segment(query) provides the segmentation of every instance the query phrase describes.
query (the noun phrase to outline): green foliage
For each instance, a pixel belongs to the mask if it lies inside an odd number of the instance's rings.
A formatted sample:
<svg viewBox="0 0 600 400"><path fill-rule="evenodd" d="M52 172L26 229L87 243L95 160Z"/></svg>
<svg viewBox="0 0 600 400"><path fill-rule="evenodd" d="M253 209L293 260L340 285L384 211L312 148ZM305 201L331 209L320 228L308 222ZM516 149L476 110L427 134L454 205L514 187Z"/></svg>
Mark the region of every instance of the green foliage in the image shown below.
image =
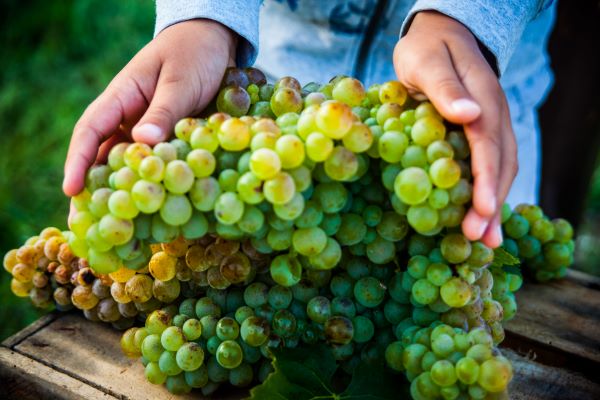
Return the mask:
<svg viewBox="0 0 600 400"><path fill-rule="evenodd" d="M362 362L355 368L349 384L343 390L337 390L336 374L337 364L329 347L323 345L308 348L296 349L287 348L275 350L273 363L274 371L262 384L253 388L250 393L250 400L256 399L307 400L317 399L344 400L360 399L367 400L379 400L409 398L408 394L399 393L398 378L385 369L384 364L370 365Z"/></svg>
<svg viewBox="0 0 600 400"><path fill-rule="evenodd" d="M61 192L63 165L72 129L84 109L103 89L114 76L152 36L154 20L154 3L146 0L87 0L51 2L38 0L25 2L13 0L4 3L0 24L0 58L3 64L0 73L0 147L3 151L0 165L0 254L19 245L48 225L65 229L69 201ZM27 299L17 299L9 292L9 276L3 270L0 274L0 319L4 322L0 331L0 340L13 333L40 315L38 311L33 310Z"/></svg>
<svg viewBox="0 0 600 400"><path fill-rule="evenodd" d="M515 266L520 264L520 260L508 252L502 247L497 247L499 248L494 249L494 258L491 265L493 267L511 266Z"/></svg>

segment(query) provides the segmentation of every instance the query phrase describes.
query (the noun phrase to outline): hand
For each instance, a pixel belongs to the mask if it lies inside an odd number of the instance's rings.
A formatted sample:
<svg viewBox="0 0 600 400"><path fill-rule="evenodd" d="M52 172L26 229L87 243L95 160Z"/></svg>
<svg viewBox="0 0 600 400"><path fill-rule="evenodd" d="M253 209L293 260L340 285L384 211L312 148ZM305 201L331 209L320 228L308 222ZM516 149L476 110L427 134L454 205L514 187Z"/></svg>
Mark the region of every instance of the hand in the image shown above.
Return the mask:
<svg viewBox="0 0 600 400"><path fill-rule="evenodd" d="M178 23L166 29L147 45L124 67L103 92L85 111L75 126L66 161L63 189L66 195L73 196L83 190L86 170L97 160L103 161L114 144L131 138L152 145L167 139L177 120L200 112L216 94L226 67L234 65L237 37L229 29L214 21L200 19Z"/></svg>
<svg viewBox="0 0 600 400"><path fill-rule="evenodd" d="M475 38L465 26L453 19L437 12L425 11L416 15L407 34L396 45L394 53L394 66L399 79L413 96L429 99L444 118L454 123L463 125L471 150L471 167L474 178L474 190L472 207L467 213L462 224L463 234L471 240L481 240L490 247L498 247L502 241L500 217L501 208L518 170L516 144L506 100L497 78L479 49Z"/></svg>

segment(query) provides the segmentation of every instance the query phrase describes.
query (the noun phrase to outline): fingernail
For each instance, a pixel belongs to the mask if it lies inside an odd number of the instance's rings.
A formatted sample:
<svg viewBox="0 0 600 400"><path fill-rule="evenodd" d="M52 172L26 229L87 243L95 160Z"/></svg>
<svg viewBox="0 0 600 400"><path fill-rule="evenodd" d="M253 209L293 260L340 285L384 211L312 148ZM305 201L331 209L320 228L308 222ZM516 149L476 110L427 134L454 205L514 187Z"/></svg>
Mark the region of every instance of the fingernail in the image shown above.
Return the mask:
<svg viewBox="0 0 600 400"><path fill-rule="evenodd" d="M467 99L459 99L452 102L451 107L454 112L458 114L464 114L468 117L473 118L477 117L480 114L481 110L478 104L471 100Z"/></svg>
<svg viewBox="0 0 600 400"><path fill-rule="evenodd" d="M503 241L503 238L502 229L500 225L497 225L496 228L496 232L498 240L498 245L501 245Z"/></svg>
<svg viewBox="0 0 600 400"><path fill-rule="evenodd" d="M162 132L160 128L156 125L149 123L147 123L140 126L135 129L135 136L142 139L146 141L158 142L162 140Z"/></svg>
<svg viewBox="0 0 600 400"><path fill-rule="evenodd" d="M484 234L486 229L488 225L487 223L481 223L478 228L477 233L477 239L480 239L483 235Z"/></svg>

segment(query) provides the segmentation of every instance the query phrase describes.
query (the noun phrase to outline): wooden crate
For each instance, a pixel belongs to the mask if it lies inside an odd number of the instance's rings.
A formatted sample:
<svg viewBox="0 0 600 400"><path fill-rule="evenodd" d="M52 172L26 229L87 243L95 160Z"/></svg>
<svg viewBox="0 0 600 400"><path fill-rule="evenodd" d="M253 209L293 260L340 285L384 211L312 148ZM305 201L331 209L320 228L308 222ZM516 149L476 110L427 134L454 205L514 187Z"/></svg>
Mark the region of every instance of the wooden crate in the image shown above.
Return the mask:
<svg viewBox="0 0 600 400"><path fill-rule="evenodd" d="M54 313L45 317L3 342L0 348L0 399L140 399L198 399L203 397L195 392L186 396L173 396L164 387L152 385L145 381L141 362L123 357L119 345L120 333L102 324L86 321L81 315L74 313L64 314ZM566 280L545 284L527 284L518 294L519 311L516 318L507 324L507 339L503 344L504 352L513 362L515 373L510 389L510 398L527 400L572 399L585 400L600 399L600 384L598 378L600 367L600 280L581 273L571 272ZM219 392L217 399L239 399L245 397L243 392Z"/></svg>

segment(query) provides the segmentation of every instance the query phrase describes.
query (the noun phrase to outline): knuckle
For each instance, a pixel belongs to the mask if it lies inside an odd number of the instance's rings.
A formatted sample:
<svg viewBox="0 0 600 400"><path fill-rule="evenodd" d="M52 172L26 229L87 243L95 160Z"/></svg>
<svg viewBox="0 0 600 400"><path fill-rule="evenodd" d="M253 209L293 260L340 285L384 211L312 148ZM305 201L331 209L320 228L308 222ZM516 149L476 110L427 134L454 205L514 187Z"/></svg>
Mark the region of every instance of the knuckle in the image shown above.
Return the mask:
<svg viewBox="0 0 600 400"><path fill-rule="evenodd" d="M172 121L174 118L173 112L171 110L167 105L163 104L157 104L153 106L152 107L149 113L149 114L158 119L162 121Z"/></svg>

